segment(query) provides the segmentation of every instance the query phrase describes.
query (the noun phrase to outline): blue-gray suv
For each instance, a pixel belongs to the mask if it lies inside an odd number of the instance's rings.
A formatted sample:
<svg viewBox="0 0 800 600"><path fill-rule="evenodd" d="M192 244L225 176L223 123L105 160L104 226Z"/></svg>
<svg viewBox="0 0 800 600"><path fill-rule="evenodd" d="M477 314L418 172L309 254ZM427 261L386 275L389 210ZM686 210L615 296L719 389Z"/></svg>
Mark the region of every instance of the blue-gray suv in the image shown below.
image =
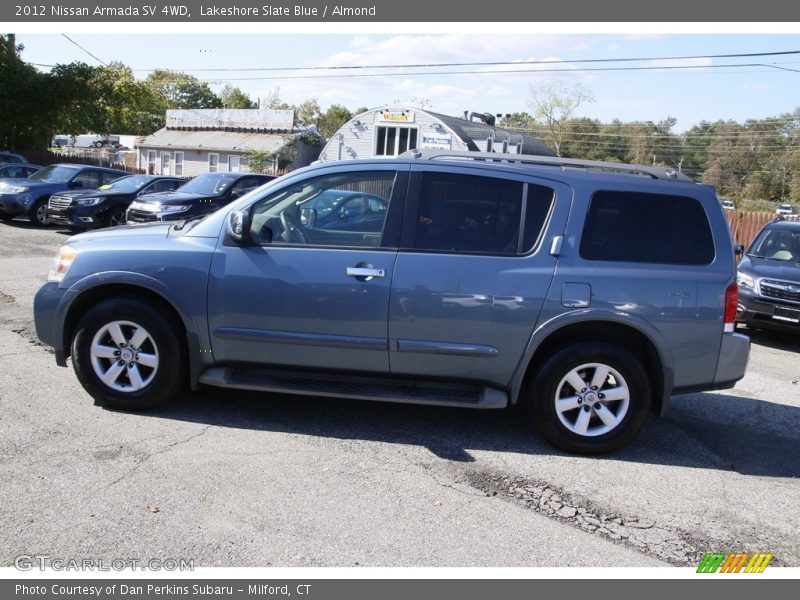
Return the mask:
<svg viewBox="0 0 800 600"><path fill-rule="evenodd" d="M633 437L651 413L662 414L672 394L732 387L745 373L750 339L735 332L737 289L731 234L713 189L671 171L650 167L539 157L442 151L411 151L395 159L348 161L313 165L274 180L210 215L196 219L95 232L72 237L61 247L33 308L39 339L54 348L57 365L66 366L69 355L80 382L100 405L136 411L158 404L188 385L473 408L524 407L544 438L565 451L592 454L617 450ZM319 197L362 195L364 203L341 211L334 227Z"/></svg>

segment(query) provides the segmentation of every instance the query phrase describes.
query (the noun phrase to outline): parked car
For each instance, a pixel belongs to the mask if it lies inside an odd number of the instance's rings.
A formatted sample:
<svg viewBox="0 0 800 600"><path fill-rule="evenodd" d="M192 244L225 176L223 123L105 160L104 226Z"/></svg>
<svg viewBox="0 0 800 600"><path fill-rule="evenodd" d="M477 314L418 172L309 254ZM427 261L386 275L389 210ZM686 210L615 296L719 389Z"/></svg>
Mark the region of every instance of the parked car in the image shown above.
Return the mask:
<svg viewBox="0 0 800 600"><path fill-rule="evenodd" d="M776 215L782 215L786 216L795 214L794 206L788 203L784 203L779 205L775 212Z"/></svg>
<svg viewBox="0 0 800 600"><path fill-rule="evenodd" d="M23 155L6 151L0 151L0 163L28 163L28 161Z"/></svg>
<svg viewBox="0 0 800 600"><path fill-rule="evenodd" d="M75 191L61 192L51 196L47 207L47 218L49 222L64 225L71 229L88 229L121 225L125 223L125 215L131 201L145 194L175 190L186 183L186 179L164 176L133 175L117 179L92 191Z"/></svg>
<svg viewBox="0 0 800 600"><path fill-rule="evenodd" d="M42 168L40 165L38 165L27 163L0 163L0 178L26 178Z"/></svg>
<svg viewBox="0 0 800 600"><path fill-rule="evenodd" d="M99 404L125 410L142 410L168 400L185 384L483 409L523 406L544 437L562 450L588 454L612 451L631 441L650 413L662 414L673 394L732 387L745 373L750 339L735 332L737 293L733 241L712 187L695 183L683 174L654 167L504 154L429 150L408 152L397 158L325 162L292 172L202 219L79 234L65 241L33 303L38 338L53 348L57 365L66 366L68 355L83 387ZM347 191L378 196L386 206L380 229L370 220L362 228L323 226L303 212L318 198Z"/></svg>
<svg viewBox="0 0 800 600"><path fill-rule="evenodd" d="M130 175L125 171L88 165L72 164L55 164L42 168L28 178L7 179L0 182L0 219L9 220L18 215L26 215L34 225L42 226L46 224L47 201L53 193L76 189L91 190L120 177Z"/></svg>
<svg viewBox="0 0 800 600"><path fill-rule="evenodd" d="M736 210L736 207L734 201L726 199L721 199L720 202L721 208L724 210Z"/></svg>
<svg viewBox="0 0 800 600"><path fill-rule="evenodd" d="M737 321L752 327L779 325L788 325L798 332L800 325L800 221L786 221L777 219L764 226L751 244L738 266L738 281L740 292L737 316Z"/></svg>
<svg viewBox="0 0 800 600"><path fill-rule="evenodd" d="M175 191L143 195L132 202L127 212L127 222L134 223L161 221L182 220L210 213L252 190L274 179L274 176L248 173L218 172L199 175Z"/></svg>

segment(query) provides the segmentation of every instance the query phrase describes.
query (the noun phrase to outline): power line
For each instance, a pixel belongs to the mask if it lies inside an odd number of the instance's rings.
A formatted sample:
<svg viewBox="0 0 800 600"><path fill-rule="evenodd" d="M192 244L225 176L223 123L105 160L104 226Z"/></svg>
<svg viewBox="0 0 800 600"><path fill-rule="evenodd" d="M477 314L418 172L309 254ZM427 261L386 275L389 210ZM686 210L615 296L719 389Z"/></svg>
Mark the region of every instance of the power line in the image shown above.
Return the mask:
<svg viewBox="0 0 800 600"><path fill-rule="evenodd" d="M720 69L759 68L776 68L772 65L757 63L739 63L722 65L678 65L619 67L564 68L548 69L493 69L446 71L424 71L402 72L371 73L329 74L302 75L296 76L286 75L262 77L244 77L203 79L199 80L208 83L215 83L249 81L266 81L324 79L350 79L417 76L467 75L501 74L506 75L560 73L609 72L628 72L686 70L702 71ZM784 71L800 72L793 69L783 68Z"/></svg>
<svg viewBox="0 0 800 600"><path fill-rule="evenodd" d="M553 64L557 61L547 60L531 60L527 61L494 61L394 64L321 66L285 67L218 68L180 69L184 72L269 72L319 70L350 70L373 69L422 68L438 68L442 67L477 66L530 65ZM564 61L573 64L611 63L674 60L688 60L730 58L747 58L773 56L798 55L800 50L748 53L698 55L655 57L609 58L601 59L580 59ZM157 69L132 69L136 72L151 72ZM701 67L704 65L697 65L691 68Z"/></svg>
<svg viewBox="0 0 800 600"><path fill-rule="evenodd" d="M104 66L108 66L107 64L89 51L73 40L67 35L62 33L61 35L65 38L70 42L79 48Z"/></svg>

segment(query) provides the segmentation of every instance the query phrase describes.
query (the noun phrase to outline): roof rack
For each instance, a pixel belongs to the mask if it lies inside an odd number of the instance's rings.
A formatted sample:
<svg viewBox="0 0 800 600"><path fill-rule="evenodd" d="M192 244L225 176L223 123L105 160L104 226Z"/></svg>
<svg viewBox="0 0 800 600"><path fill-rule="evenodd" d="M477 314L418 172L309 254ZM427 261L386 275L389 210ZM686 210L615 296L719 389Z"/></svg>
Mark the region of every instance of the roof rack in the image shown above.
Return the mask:
<svg viewBox="0 0 800 600"><path fill-rule="evenodd" d="M673 169L641 165L545 156L510 154L487 152L428 150L420 150L412 149L401 154L400 157L424 160L467 160L484 161L558 167L563 170L570 169L578 169L614 172L649 177L654 179L689 182L693 183L693 180L684 174Z"/></svg>

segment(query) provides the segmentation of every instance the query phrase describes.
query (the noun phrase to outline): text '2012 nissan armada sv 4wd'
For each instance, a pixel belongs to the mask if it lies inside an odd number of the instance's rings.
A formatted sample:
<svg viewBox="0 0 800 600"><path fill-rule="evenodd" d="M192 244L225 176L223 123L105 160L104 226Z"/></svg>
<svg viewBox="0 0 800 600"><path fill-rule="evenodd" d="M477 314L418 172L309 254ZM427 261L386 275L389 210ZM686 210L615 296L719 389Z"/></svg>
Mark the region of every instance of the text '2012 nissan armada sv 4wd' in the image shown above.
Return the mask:
<svg viewBox="0 0 800 600"><path fill-rule="evenodd" d="M166 400L185 384L476 408L524 407L544 437L562 450L581 453L609 452L630 441L651 412L662 413L671 394L732 387L745 373L750 340L734 332L737 294L733 244L714 190L671 171L649 167L538 157L441 151L411 151L397 158L316 164L277 179L203 219L94 232L72 237L60 248L47 281L35 297L35 323L40 340L54 347L57 364L64 366L69 355L81 384L100 404L121 409L141 410Z"/></svg>

